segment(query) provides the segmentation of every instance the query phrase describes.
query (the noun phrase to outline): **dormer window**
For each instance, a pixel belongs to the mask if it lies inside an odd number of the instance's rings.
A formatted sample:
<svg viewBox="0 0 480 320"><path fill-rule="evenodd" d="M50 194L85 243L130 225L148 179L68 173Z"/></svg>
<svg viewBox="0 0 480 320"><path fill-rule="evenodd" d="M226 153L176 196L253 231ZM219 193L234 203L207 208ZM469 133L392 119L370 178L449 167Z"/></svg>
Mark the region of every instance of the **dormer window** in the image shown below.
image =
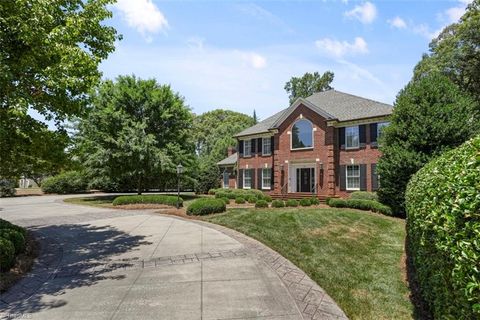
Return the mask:
<svg viewBox="0 0 480 320"><path fill-rule="evenodd" d="M313 148L313 126L311 122L305 119L301 119L296 121L292 128L291 141L291 149L304 149Z"/></svg>

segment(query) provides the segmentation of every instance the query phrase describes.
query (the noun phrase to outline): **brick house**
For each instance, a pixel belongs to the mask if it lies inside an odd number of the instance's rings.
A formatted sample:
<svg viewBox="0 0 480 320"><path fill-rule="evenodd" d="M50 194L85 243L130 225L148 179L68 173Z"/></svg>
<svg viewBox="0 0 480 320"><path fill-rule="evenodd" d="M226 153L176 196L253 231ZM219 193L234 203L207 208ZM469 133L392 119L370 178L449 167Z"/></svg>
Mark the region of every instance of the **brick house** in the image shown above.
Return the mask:
<svg viewBox="0 0 480 320"><path fill-rule="evenodd" d="M380 183L376 171L376 164L380 155L377 140L382 128L388 124L388 119L392 112L393 106L333 90L316 93L305 99L299 98L289 107L245 130L236 135L238 152L229 154L229 157L218 163L223 173L222 186L226 188L257 188L278 197L298 197L315 195L320 198L338 196L343 197L356 190L375 191Z"/></svg>

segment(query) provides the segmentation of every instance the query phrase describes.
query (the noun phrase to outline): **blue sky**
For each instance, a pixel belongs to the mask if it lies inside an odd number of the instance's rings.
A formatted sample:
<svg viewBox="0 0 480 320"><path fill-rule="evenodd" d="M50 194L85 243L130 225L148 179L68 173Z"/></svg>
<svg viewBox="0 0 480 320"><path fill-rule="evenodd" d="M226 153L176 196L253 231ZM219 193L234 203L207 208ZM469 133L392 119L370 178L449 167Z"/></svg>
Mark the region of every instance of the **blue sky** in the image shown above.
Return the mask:
<svg viewBox="0 0 480 320"><path fill-rule="evenodd" d="M307 72L332 70L335 74L333 88L388 103L393 103L397 93L411 78L413 68L427 50L430 40L445 26L459 19L466 6L466 1L367 1L363 2L345 1L259 1L255 2L119 0L112 8L114 16L108 23L114 26L123 36L115 52L100 66L106 79L125 74L134 74L143 78L156 78L159 83L169 84L184 97L187 103L196 114L218 108L224 108L251 114L255 108L261 120L288 105L288 98L283 86L293 76L299 76Z"/></svg>

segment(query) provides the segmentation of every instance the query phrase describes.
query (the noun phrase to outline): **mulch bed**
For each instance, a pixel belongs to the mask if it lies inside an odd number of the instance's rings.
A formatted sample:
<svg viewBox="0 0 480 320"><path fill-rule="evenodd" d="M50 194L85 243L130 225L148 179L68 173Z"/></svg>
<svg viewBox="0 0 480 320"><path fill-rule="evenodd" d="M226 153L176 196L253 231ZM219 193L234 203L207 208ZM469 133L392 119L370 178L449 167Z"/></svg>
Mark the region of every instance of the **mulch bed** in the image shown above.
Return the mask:
<svg viewBox="0 0 480 320"><path fill-rule="evenodd" d="M0 292L5 292L17 282L26 274L31 270L35 260L39 255L40 247L38 242L29 231L26 238L26 248L25 252L17 256L15 264L9 271L0 273Z"/></svg>

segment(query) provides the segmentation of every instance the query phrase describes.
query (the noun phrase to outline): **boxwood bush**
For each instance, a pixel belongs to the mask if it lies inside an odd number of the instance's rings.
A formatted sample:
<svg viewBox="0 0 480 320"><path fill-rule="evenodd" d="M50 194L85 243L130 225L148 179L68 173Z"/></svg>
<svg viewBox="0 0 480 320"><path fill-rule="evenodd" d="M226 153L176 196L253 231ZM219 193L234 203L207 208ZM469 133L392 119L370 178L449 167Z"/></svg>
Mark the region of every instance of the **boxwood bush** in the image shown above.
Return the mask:
<svg viewBox="0 0 480 320"><path fill-rule="evenodd" d="M378 201L378 197L376 193L375 192L361 191L355 191L351 193L350 198L350 199L354 199L369 200Z"/></svg>
<svg viewBox="0 0 480 320"><path fill-rule="evenodd" d="M301 199L299 202L301 206L306 207L311 206L312 204L310 199L304 198L306 199Z"/></svg>
<svg viewBox="0 0 480 320"><path fill-rule="evenodd" d="M224 201L220 199L212 198L202 198L195 200L188 206L187 211L187 215L205 215L224 212L226 211L226 205Z"/></svg>
<svg viewBox="0 0 480 320"><path fill-rule="evenodd" d="M316 197L313 197L309 199L311 204L314 205L318 205L320 204L320 200Z"/></svg>
<svg viewBox="0 0 480 320"><path fill-rule="evenodd" d="M25 248L25 238L22 233L18 232L17 230L11 229L0 229L0 238L2 238L10 241L14 246L15 250L15 254L18 254L24 252Z"/></svg>
<svg viewBox="0 0 480 320"><path fill-rule="evenodd" d="M127 195L125 196L119 196L114 199L113 204L115 206L119 205L138 204L160 204L172 206L177 206L177 196L163 195ZM183 206L183 199L180 197L179 202L180 206Z"/></svg>
<svg viewBox="0 0 480 320"><path fill-rule="evenodd" d="M0 238L0 269L1 271L5 271L9 270L12 266L14 262L15 256L15 248L11 241L8 240L3 238Z"/></svg>
<svg viewBox="0 0 480 320"><path fill-rule="evenodd" d="M349 208L353 208L355 209L371 211L391 216L392 212L391 208L376 201L370 200L354 199L350 199L330 198L328 201L328 205L332 207Z"/></svg>
<svg viewBox="0 0 480 320"><path fill-rule="evenodd" d="M272 207L277 208L281 208L285 207L285 204L283 200L273 200L272 203Z"/></svg>
<svg viewBox="0 0 480 320"><path fill-rule="evenodd" d="M286 201L286 206L289 207L297 207L298 205L298 201L294 199L290 199Z"/></svg>
<svg viewBox="0 0 480 320"><path fill-rule="evenodd" d="M256 196L252 195L249 195L246 199L248 203L254 204L258 201L256 200L259 200Z"/></svg>
<svg viewBox="0 0 480 320"><path fill-rule="evenodd" d="M480 319L480 188L480 135L459 147L442 155L429 163L414 175L408 185L406 193L407 228L408 248L423 298L430 307L434 317L440 319Z"/></svg>
<svg viewBox="0 0 480 320"><path fill-rule="evenodd" d="M12 197L14 196L16 192L15 185L15 181L10 179L0 179L0 197Z"/></svg>
<svg viewBox="0 0 480 320"><path fill-rule="evenodd" d="M43 192L48 193L66 194L73 193L77 193L86 192L88 183L82 173L75 171L68 171L46 179L42 183L41 188Z"/></svg>
<svg viewBox="0 0 480 320"><path fill-rule="evenodd" d="M11 229L16 231L20 233L25 237L26 237L26 229L17 225L15 225L8 221L1 219L0 220L0 230L3 229Z"/></svg>
<svg viewBox="0 0 480 320"><path fill-rule="evenodd" d="M242 197L236 197L235 199L235 203L238 204L244 204L246 202L244 198Z"/></svg>
<svg viewBox="0 0 480 320"><path fill-rule="evenodd" d="M268 208L268 202L265 200L257 200L256 204L255 202L255 207L258 208Z"/></svg>
<svg viewBox="0 0 480 320"><path fill-rule="evenodd" d="M272 201L272 197L268 195L264 195L266 196L263 196L263 200L264 200L269 203L273 202Z"/></svg>
<svg viewBox="0 0 480 320"><path fill-rule="evenodd" d="M226 205L230 204L230 199L227 197L222 197L224 198L220 198Z"/></svg>

